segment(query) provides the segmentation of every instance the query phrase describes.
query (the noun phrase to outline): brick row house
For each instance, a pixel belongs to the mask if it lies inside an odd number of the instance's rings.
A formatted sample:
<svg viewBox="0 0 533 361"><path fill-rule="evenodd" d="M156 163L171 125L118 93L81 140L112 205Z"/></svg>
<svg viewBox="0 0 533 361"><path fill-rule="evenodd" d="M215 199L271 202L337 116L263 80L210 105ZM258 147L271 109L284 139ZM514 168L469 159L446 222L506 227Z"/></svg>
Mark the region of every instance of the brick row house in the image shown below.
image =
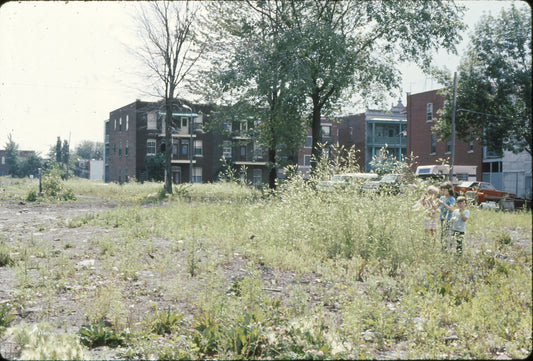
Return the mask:
<svg viewBox="0 0 533 361"><path fill-rule="evenodd" d="M476 178L478 180L492 183L497 189L516 194L521 197L530 199L532 195L532 162L531 155L525 151L519 154L515 154L506 151L497 153L489 150L472 132L468 140L462 140L456 137L455 144L454 165L472 165L477 167ZM407 153L416 155L416 165L427 165L440 164L441 159L446 159L449 163L451 156L451 139L440 140L430 131L437 116L437 111L443 108L445 99L437 90L433 90L416 94L407 94Z"/></svg>
<svg viewBox="0 0 533 361"><path fill-rule="evenodd" d="M223 129L206 131L206 124L209 120L210 107L206 106L187 104L179 102L174 106L171 141L172 153L171 161L172 181L177 184L190 182L197 183L215 181L224 167L220 158L225 157L227 162L236 168L246 169L246 177L254 184L264 183L268 180L267 156L250 135L249 129L254 125L248 120L223 124ZM105 163L105 181L122 183L130 181L132 177L140 181L149 180L146 164L147 157L163 155L166 149L165 138L165 108L161 102L145 102L139 100L110 112L109 119L105 121L104 159Z"/></svg>
<svg viewBox="0 0 533 361"><path fill-rule="evenodd" d="M414 94L408 94L406 108L400 101L388 111L371 110L358 114L322 120L321 128L325 154L332 156L331 148L337 144L347 149L353 146L358 150L358 160L361 171L372 171L371 161L380 149L386 146L391 154L398 160L404 160L406 155L413 154L416 160L414 166L438 164L444 159L450 160L451 152L451 140L440 140L430 132L439 111L444 105L444 98L435 90ZM267 150L255 141L253 134L254 121L249 119L223 123L219 128L209 126L212 109L207 106L180 103L176 106L172 139L172 179L174 183L217 181L223 168L222 157L249 182L256 185L268 182L269 160ZM139 100L111 112L105 123L105 182L128 182L132 176L140 181L147 180L146 157L165 153L164 129L165 112L161 102L145 102ZM464 141L457 138L455 142L455 165L476 165L476 179L490 182L498 188L531 199L531 156L526 153L515 156L505 151L503 156L492 153L482 146L480 140L472 136L470 140ZM298 169L306 178L309 174L311 155L311 130L296 155L287 157L289 161L298 165ZM283 172L278 170L278 177L283 178Z"/></svg>
<svg viewBox="0 0 533 361"><path fill-rule="evenodd" d="M254 120L248 119L223 123L220 129L208 126L211 109L205 105L177 105L173 116L175 124L172 136L172 178L174 183L216 181L223 169L222 156L239 173L251 183L257 185L268 182L268 153L253 137ZM113 111L105 122L105 182L128 182L133 177L140 181L147 180L146 157L165 153L164 126L165 112L161 102L145 102L139 100ZM405 107L400 102L388 111L370 110L359 114L331 119L323 118L321 126L321 142L325 144L324 153L331 157L333 146L338 144L348 149L353 146L361 152L357 155L361 171L370 171L370 161L380 148L386 145L391 153L399 160L404 158L406 151L405 131L406 127ZM296 155L288 155L287 160L298 165L298 170L303 173L304 177L308 177L311 160L311 130ZM283 171L278 169L278 177L283 178Z"/></svg>

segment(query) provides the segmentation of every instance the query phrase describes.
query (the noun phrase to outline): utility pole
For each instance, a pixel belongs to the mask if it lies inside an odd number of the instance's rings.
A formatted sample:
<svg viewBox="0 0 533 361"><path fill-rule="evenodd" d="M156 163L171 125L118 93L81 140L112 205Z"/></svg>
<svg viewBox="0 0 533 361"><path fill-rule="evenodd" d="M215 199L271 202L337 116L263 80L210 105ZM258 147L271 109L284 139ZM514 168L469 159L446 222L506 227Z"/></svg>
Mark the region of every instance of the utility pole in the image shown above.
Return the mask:
<svg viewBox="0 0 533 361"><path fill-rule="evenodd" d="M449 180L452 181L453 171L454 166L455 146L455 125L456 107L456 103L457 81L457 72L454 72L454 82L453 99L452 112L452 116L451 143L451 156L450 165L449 176Z"/></svg>

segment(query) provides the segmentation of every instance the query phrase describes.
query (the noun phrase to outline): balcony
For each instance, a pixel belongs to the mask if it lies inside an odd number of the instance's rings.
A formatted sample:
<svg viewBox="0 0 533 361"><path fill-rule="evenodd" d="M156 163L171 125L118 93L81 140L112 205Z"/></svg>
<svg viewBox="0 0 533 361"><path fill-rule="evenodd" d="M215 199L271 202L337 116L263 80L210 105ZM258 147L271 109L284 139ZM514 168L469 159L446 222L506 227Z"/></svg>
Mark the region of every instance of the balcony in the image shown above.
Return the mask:
<svg viewBox="0 0 533 361"><path fill-rule="evenodd" d="M384 146L386 144L390 146L406 146L407 138L403 136L397 135L399 136L391 136L393 137L385 136L368 136L367 139L367 145L371 146L372 145L382 145Z"/></svg>

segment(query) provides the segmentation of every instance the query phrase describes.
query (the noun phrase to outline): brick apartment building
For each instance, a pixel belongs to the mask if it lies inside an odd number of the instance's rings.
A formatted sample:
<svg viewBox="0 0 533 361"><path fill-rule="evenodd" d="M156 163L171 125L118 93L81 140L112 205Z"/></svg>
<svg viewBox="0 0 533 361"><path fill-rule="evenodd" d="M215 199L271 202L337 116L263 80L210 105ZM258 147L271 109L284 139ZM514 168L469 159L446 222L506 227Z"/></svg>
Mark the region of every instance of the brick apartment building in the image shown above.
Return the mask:
<svg viewBox="0 0 533 361"><path fill-rule="evenodd" d="M211 109L206 106L180 103L175 106L174 121L175 125L172 135L172 179L174 183L216 181L223 169L222 156L239 173L254 185L268 182L269 171L268 166L268 152L253 139L254 120L224 122L219 130L214 127L209 127ZM140 181L147 180L146 159L150 156L164 154L165 148L164 126L165 112L161 102L145 102L138 100L130 104L110 112L109 119L105 121L104 161L105 165L105 181L123 183L135 178ZM369 110L364 113L337 118L332 120L324 118L321 125L321 142L325 144L324 153L332 157L331 146L338 144L349 150L353 145L359 151L358 158L360 169L369 172L371 159L382 147L387 146L389 150L398 160L402 160L406 153L406 116L404 106L399 102L388 111ZM311 130L297 154L287 156L287 161L298 164L298 169L306 178L309 174L311 159ZM283 178L282 170L278 170L278 177Z"/></svg>
<svg viewBox="0 0 533 361"><path fill-rule="evenodd" d="M431 130L437 117L437 111L443 108L444 104L444 96L440 95L438 90L424 92L407 96L407 154L413 154L416 158L416 162L415 166L441 164L441 159L446 159L449 164L451 157L451 150L452 144L451 139L440 140L436 135L432 134ZM463 141L456 137L455 142L455 151L454 164L459 165L470 165L477 166L477 171L476 175L477 179L481 179L482 173L483 148L480 144L479 140L473 137L467 142Z"/></svg>
<svg viewBox="0 0 533 361"><path fill-rule="evenodd" d="M464 141L456 137L454 161L454 165L472 165L477 166L476 179L492 183L497 189L516 194L521 197L531 198L532 179L531 172L531 156L526 151L516 155L505 151L500 154L489 151L487 147L482 146L480 140L472 134L468 140ZM441 140L431 133L431 129L437 116L437 111L444 106L444 97L439 94L439 89L415 94L408 94L407 99L407 153L415 155L416 159L415 167L419 165L425 165L440 164L440 160L445 159L449 162L451 158L451 139Z"/></svg>
<svg viewBox="0 0 533 361"><path fill-rule="evenodd" d="M221 160L222 156L235 168L246 169L246 178L255 185L268 181L267 154L253 141L249 131L253 126L253 122L246 120L239 122L224 123L223 129L206 131L211 109L207 106L188 104L177 102L174 108L171 140L172 154L171 162L172 180L175 184L188 182L197 183L215 181L223 167ZM165 154L165 108L161 102L145 102L138 100L130 104L110 112L109 119L105 121L104 161L105 165L105 181L122 183L130 181L132 177L140 181L148 180L146 161L147 157Z"/></svg>
<svg viewBox="0 0 533 361"><path fill-rule="evenodd" d="M407 120L405 108L399 100L398 104L387 111L370 109L363 113L336 118L338 132L337 137L339 144L348 149L353 146L359 151L358 158L360 169L367 172L373 170L370 163L380 149L387 147L388 151L398 160L403 160L406 154L406 142Z"/></svg>

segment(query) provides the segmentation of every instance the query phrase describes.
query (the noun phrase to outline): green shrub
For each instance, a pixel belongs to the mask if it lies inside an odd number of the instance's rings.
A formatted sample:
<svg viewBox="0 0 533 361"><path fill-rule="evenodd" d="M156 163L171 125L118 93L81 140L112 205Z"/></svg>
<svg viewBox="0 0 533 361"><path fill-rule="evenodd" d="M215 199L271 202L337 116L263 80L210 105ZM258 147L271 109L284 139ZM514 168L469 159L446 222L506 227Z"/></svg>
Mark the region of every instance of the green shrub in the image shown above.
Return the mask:
<svg viewBox="0 0 533 361"><path fill-rule="evenodd" d="M34 190L33 190L29 192L27 197L26 198L27 201L30 202L34 202L36 201L38 196L36 191Z"/></svg>
<svg viewBox="0 0 533 361"><path fill-rule="evenodd" d="M22 350L20 359L27 360L76 360L87 359L85 349L76 337L68 334L57 334L53 332L50 325L46 323L40 323L36 325L27 325L24 322L7 330L7 335L17 343Z"/></svg>
<svg viewBox="0 0 533 361"><path fill-rule="evenodd" d="M161 312L157 310L153 316L147 318L145 321L148 326L150 332L160 335L170 334L175 331L184 317L184 315L171 311L169 307L168 309Z"/></svg>
<svg viewBox="0 0 533 361"><path fill-rule="evenodd" d="M100 319L97 323L90 324L82 326L79 332L81 341L82 343L90 348L93 348L101 346L116 347L125 345L128 335L126 332L118 332L109 327L104 320Z"/></svg>
<svg viewBox="0 0 533 361"><path fill-rule="evenodd" d="M5 304L0 304L0 337L6 329L10 326L11 322L15 319L15 314L14 316L11 312L13 307L8 303L3 303Z"/></svg>
<svg viewBox="0 0 533 361"><path fill-rule="evenodd" d="M14 263L14 262L9 253L3 249L1 247L0 249L0 267L12 266Z"/></svg>
<svg viewBox="0 0 533 361"><path fill-rule="evenodd" d="M42 178L42 187L44 196L50 198L67 201L70 200L77 200L76 196L71 188L64 186L63 182L59 176L52 173L45 173Z"/></svg>

